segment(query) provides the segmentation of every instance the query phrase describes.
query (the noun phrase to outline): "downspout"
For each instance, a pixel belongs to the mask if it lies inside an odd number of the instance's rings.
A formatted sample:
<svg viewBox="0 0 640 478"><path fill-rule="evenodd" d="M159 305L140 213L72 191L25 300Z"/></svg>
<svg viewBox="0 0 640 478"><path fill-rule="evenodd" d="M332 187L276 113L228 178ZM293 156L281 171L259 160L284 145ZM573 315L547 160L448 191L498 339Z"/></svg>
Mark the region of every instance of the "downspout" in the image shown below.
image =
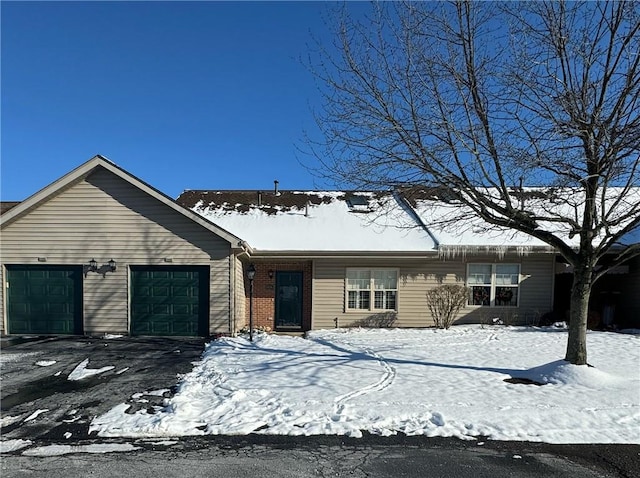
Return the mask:
<svg viewBox="0 0 640 478"><path fill-rule="evenodd" d="M228 329L230 336L234 336L236 309L237 305L236 300L236 254L229 254L229 269L230 273L229 282L229 292L230 296L229 299L230 311Z"/></svg>
<svg viewBox="0 0 640 478"><path fill-rule="evenodd" d="M233 289L232 294L234 307L233 308L233 313L230 317L229 328L230 326L230 335L235 336L237 328L237 300L236 287L237 273L236 258L239 262L241 256L245 255L250 258L251 247L244 241L239 241L237 245L240 250L239 254L234 252L232 262L233 260L233 277L231 282L233 283ZM243 279L244 281L244 274Z"/></svg>

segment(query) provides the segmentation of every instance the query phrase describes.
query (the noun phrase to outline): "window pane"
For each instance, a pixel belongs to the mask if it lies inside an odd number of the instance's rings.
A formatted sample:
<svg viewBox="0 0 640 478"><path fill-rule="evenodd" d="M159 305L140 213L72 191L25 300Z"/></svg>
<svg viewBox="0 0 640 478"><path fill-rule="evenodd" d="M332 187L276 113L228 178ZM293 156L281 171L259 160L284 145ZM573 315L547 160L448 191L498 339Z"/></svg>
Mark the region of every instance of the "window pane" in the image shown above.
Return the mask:
<svg viewBox="0 0 640 478"><path fill-rule="evenodd" d="M517 285L519 280L519 266L516 264L497 264L496 267L496 285Z"/></svg>
<svg viewBox="0 0 640 478"><path fill-rule="evenodd" d="M396 291L375 291L374 296L374 308L382 310L396 310Z"/></svg>
<svg viewBox="0 0 640 478"><path fill-rule="evenodd" d="M353 309L357 308L357 291L348 291L348 307L349 309Z"/></svg>
<svg viewBox="0 0 640 478"><path fill-rule="evenodd" d="M383 309L384 307L384 292L380 291L375 291L374 296L374 308L377 309Z"/></svg>
<svg viewBox="0 0 640 478"><path fill-rule="evenodd" d="M362 309L369 309L370 307L370 292L368 291L361 291L357 294L359 294L359 303L357 308Z"/></svg>
<svg viewBox="0 0 640 478"><path fill-rule="evenodd" d="M496 287L495 306L517 306L518 287Z"/></svg>
<svg viewBox="0 0 640 478"><path fill-rule="evenodd" d="M369 309L370 305L370 295L369 291L348 291L348 296L347 307L350 309Z"/></svg>
<svg viewBox="0 0 640 478"><path fill-rule="evenodd" d="M496 267L496 273L501 274L516 274L516 276L519 272L519 265L517 264L497 264Z"/></svg>
<svg viewBox="0 0 640 478"><path fill-rule="evenodd" d="M468 285L491 285L491 264L470 264L469 267Z"/></svg>
<svg viewBox="0 0 640 478"><path fill-rule="evenodd" d="M490 286L472 286L471 289L471 298L470 303L473 305L483 305L487 306L490 305L490 293L491 289Z"/></svg>
<svg viewBox="0 0 640 478"><path fill-rule="evenodd" d="M385 289L397 289L397 271L393 270L375 270L374 273L374 288L378 290Z"/></svg>
<svg viewBox="0 0 640 478"><path fill-rule="evenodd" d="M387 291L386 294L386 309L393 310L397 309L396 308L396 298L397 292L395 291Z"/></svg>
<svg viewBox="0 0 640 478"><path fill-rule="evenodd" d="M370 272L365 270L347 270L347 289L352 290L368 290L370 287Z"/></svg>

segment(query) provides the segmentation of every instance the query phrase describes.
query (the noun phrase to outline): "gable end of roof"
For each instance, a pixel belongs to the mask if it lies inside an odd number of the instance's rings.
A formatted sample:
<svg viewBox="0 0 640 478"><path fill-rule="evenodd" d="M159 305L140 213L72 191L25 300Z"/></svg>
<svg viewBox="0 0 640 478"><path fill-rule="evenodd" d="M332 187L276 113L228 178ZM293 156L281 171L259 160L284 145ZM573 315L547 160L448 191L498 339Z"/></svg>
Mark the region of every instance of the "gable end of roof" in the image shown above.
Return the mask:
<svg viewBox="0 0 640 478"><path fill-rule="evenodd" d="M0 226L4 227L23 215L27 214L34 208L53 197L66 188L84 179L98 168L102 168L115 175L181 214L204 227L230 243L232 248L246 249L248 247L243 240L180 204L165 194L115 164L101 155L97 155L13 207L1 216Z"/></svg>

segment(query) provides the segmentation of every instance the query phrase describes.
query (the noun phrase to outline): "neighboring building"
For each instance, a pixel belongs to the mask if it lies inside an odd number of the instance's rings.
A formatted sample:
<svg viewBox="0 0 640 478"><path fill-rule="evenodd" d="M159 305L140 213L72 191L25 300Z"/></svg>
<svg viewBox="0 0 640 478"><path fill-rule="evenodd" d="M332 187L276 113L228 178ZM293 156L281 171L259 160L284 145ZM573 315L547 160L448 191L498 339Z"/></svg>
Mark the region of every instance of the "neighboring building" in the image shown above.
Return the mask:
<svg viewBox="0 0 640 478"><path fill-rule="evenodd" d="M1 271L4 284L0 298L3 313L2 334L65 334L198 335L233 334L249 324L249 285L246 272L251 263L257 269L253 285L253 325L285 332L302 332L312 329L390 321L400 327L425 327L433 325L426 303L426 291L441 284L456 283L470 287L470 302L459 314L458 323L501 319L506 323L533 324L556 307L561 316L566 292L565 268L558 265L557 253L544 244L523 234L488 229L473 219L453 228L446 220L447 202L433 190L407 191L401 193L349 191L281 191L276 189L269 191L186 191L175 201L99 155L1 215ZM635 260L601 281L606 287L594 295L601 320L623 324L628 317L640 317L640 294L629 292L640 283L640 260Z"/></svg>

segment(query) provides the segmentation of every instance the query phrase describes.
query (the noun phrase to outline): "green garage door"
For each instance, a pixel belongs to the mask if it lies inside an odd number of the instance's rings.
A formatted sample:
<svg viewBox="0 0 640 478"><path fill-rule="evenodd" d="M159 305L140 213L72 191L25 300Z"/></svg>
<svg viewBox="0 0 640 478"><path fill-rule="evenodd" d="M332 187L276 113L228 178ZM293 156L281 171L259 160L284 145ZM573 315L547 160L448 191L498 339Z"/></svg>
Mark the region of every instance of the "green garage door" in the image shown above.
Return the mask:
<svg viewBox="0 0 640 478"><path fill-rule="evenodd" d="M200 336L208 334L209 288L209 268L196 266L187 267L173 266L131 266L131 335L182 336Z"/></svg>
<svg viewBox="0 0 640 478"><path fill-rule="evenodd" d="M6 285L8 334L82 334L82 266L6 265L7 277Z"/></svg>

